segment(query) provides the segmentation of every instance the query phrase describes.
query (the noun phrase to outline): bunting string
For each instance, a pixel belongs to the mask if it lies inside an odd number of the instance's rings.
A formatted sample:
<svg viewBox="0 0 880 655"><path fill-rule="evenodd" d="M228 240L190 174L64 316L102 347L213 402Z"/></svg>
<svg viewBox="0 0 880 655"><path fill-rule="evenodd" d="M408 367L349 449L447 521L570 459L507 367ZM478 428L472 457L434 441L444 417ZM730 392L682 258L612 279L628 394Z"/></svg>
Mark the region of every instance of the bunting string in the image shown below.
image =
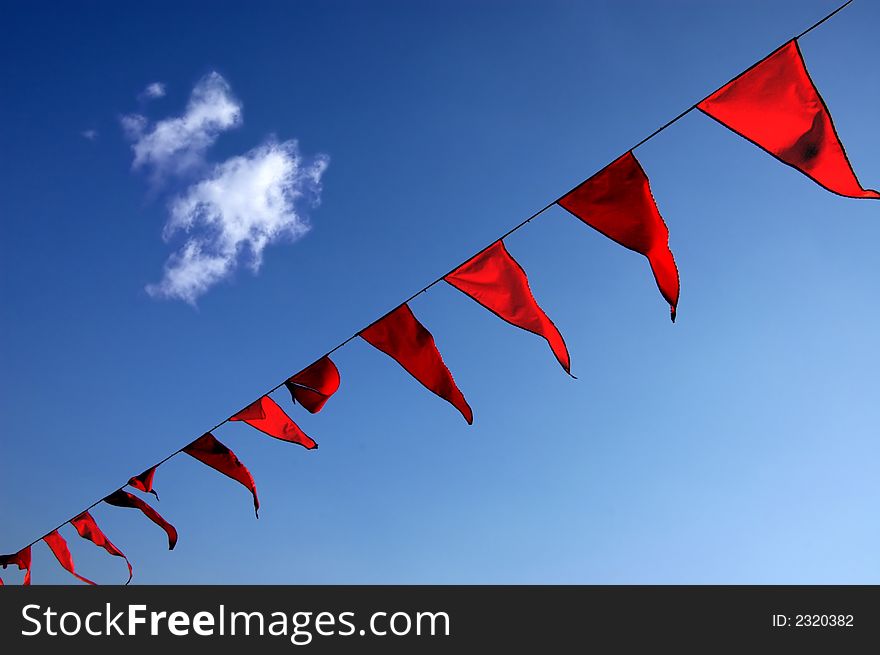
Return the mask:
<svg viewBox="0 0 880 655"><path fill-rule="evenodd" d="M668 241L669 232L651 192L648 177L632 152L696 109L807 176L831 192L854 198L880 198L880 193L860 186L832 123L830 113L808 74L797 41L853 3L849 0L633 145L613 162L518 223L469 258L427 284L379 318L330 349L309 366L263 393L260 397L176 451L12 555L0 555L0 566L15 565L26 571L24 585L31 581L31 547L43 540L66 570L88 584L95 584L75 571L69 549L57 530L70 523L82 537L127 562L131 581L131 563L97 526L89 511L101 503L136 509L166 532L170 550L177 543L177 530L142 499L124 490L126 485L159 498L152 486L156 468L182 452L236 481L251 492L255 514L260 507L253 476L231 451L211 433L230 421L243 422L272 437L313 449L318 446L269 396L285 385L294 403L315 414L339 388L340 375L330 356L359 336L395 360L420 383L453 405L470 425L474 414L445 364L430 332L415 317L408 304L443 280L507 322L544 338L564 371L571 376L569 353L561 333L532 295L525 272L505 248L503 241L557 204L607 237L647 258L660 293L669 305L671 318L674 322L679 296L679 275Z"/></svg>

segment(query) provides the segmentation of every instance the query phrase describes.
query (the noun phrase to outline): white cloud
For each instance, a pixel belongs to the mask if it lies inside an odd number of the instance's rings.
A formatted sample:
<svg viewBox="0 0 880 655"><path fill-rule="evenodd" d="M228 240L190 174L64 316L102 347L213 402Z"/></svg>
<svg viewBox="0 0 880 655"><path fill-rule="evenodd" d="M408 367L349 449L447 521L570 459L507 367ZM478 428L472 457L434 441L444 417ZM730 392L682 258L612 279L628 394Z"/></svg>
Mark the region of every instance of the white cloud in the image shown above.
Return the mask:
<svg viewBox="0 0 880 655"><path fill-rule="evenodd" d="M120 120L123 130L127 138L133 141L138 140L142 135L148 123L147 118L139 114L129 114L121 117Z"/></svg>
<svg viewBox="0 0 880 655"><path fill-rule="evenodd" d="M300 155L296 141L277 142L270 140L248 152L217 164L208 164L205 153L222 133L242 123L241 104L233 95L227 82L218 73L211 73L195 84L184 113L154 122L137 112L120 117L124 134L132 143L133 169L145 171L156 181L190 185L171 201L163 236L166 241L177 242L176 249L167 259L161 280L145 288L152 297L180 299L194 305L198 298L219 282L232 276L240 266L247 266L255 273L259 270L265 248L273 242L297 240L309 230L306 210L319 202L322 177L329 161L321 155L307 161ZM165 86L157 82L148 86L141 95L152 98L164 96Z"/></svg>
<svg viewBox="0 0 880 655"><path fill-rule="evenodd" d="M192 304L212 286L233 274L240 264L248 265L256 274L260 267L264 250L270 243L281 240L293 241L310 229L303 209L319 204L321 180L329 159L321 155L308 162L300 155L296 141L276 142L270 141L241 156L233 157L215 166L209 174L172 201L163 236L168 241L181 232L188 234L185 244L167 260L162 281L147 286L148 293L155 297L181 299Z"/></svg>
<svg viewBox="0 0 880 655"><path fill-rule="evenodd" d="M193 89L185 111L182 115L161 120L151 126L147 118L137 113L121 117L122 126L127 138L133 141L132 148L134 153L133 168L138 169L150 166L155 177L160 179L170 174L180 174L203 167L205 151L213 144L222 132L237 126L241 123L241 104L232 95L229 85L218 73L212 72L200 80Z"/></svg>
<svg viewBox="0 0 880 655"><path fill-rule="evenodd" d="M164 83L158 82L153 82L144 89L141 95L143 98L150 99L156 99L164 97L166 94L166 87Z"/></svg>
<svg viewBox="0 0 880 655"><path fill-rule="evenodd" d="M98 132L94 129L88 129L81 132L81 136L88 140L93 141L98 138Z"/></svg>

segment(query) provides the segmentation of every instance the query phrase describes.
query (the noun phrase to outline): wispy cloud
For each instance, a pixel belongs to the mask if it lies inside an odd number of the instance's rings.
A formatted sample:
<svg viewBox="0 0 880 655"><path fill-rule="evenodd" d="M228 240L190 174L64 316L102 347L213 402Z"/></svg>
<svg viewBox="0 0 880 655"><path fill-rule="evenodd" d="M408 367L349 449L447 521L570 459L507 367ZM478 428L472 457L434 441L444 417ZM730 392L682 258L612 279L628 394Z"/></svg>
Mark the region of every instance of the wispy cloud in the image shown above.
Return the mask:
<svg viewBox="0 0 880 655"><path fill-rule="evenodd" d="M126 137L131 140L134 156L133 165L135 169L150 169L155 180L161 180L170 175L179 175L196 170L204 165L205 152L216 140L221 133L241 124L241 104L232 94L229 85L219 73L213 72L200 80L193 90L183 115L163 119L153 124L142 114L129 114L120 118ZM160 91L164 94L164 86L160 85Z"/></svg>
<svg viewBox="0 0 880 655"><path fill-rule="evenodd" d="M166 87L164 83L160 82L153 82L145 87L141 94L141 97L147 99L156 99L164 97L166 94Z"/></svg>
<svg viewBox="0 0 880 655"><path fill-rule="evenodd" d="M255 273L260 269L264 248L274 241L295 241L309 230L309 224L305 211L319 202L322 176L328 164L326 155L307 160L300 155L296 141L276 142L270 141L241 156L233 157L215 166L207 176L191 186L170 204L170 216L162 235L169 241L180 232L188 235L180 249L168 258L161 282L147 286L148 293L155 297L181 299L192 304L213 285L230 276L241 265L248 266Z"/></svg>
<svg viewBox="0 0 880 655"><path fill-rule="evenodd" d="M329 160L324 154L308 159L301 155L295 140L280 142L270 139L250 151L218 163L209 163L206 158L207 151L223 132L242 124L241 103L234 97L227 81L214 71L195 84L184 112L154 122L142 114L132 113L121 117L121 124L126 137L132 144L134 170L145 172L167 192L175 185L187 185L169 202L169 214L162 237L177 248L166 260L162 280L145 288L155 298L179 299L191 304L219 282L230 277L241 267L248 267L255 273L259 272L265 248L273 242L297 240L309 230L307 211L319 203L322 177ZM141 94L156 98L164 94L164 86L154 82Z"/></svg>
<svg viewBox="0 0 880 655"><path fill-rule="evenodd" d="M96 140L98 136L98 132L94 129L87 129L80 133L82 137L90 141Z"/></svg>

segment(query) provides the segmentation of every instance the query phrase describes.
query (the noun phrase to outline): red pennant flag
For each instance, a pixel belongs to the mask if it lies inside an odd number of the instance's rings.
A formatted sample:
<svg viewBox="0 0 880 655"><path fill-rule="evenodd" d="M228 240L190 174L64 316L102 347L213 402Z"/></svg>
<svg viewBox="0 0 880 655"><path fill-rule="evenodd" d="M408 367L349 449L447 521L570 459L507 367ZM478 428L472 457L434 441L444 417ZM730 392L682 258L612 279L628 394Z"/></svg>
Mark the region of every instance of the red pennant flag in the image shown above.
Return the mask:
<svg viewBox="0 0 880 655"><path fill-rule="evenodd" d="M134 488L147 493L152 493L158 500L158 495L153 486L153 480L157 467L155 466L128 480L128 484Z"/></svg>
<svg viewBox="0 0 880 655"><path fill-rule="evenodd" d="M562 336L554 324L539 306L531 293L526 273L506 249L504 242L500 240L443 278L450 284L507 322L546 339L557 359L566 372L570 374L570 360L568 351Z"/></svg>
<svg viewBox="0 0 880 655"><path fill-rule="evenodd" d="M677 268L668 244L668 229L659 212L651 192L647 176L632 152L628 152L576 188L558 201L559 205L601 233L627 248L644 255L648 258L660 292L670 305L672 321L675 321L677 304L679 297L679 280Z"/></svg>
<svg viewBox="0 0 880 655"><path fill-rule="evenodd" d="M4 570L9 565L16 565L18 569L26 571L22 584L28 587L31 583L31 546L28 546L15 554L7 555L0 555L0 565Z"/></svg>
<svg viewBox="0 0 880 655"><path fill-rule="evenodd" d="M73 561L65 540L61 536L56 529L42 539L46 543L61 565L76 578L90 585L95 585L96 583L76 573Z"/></svg>
<svg viewBox="0 0 880 655"><path fill-rule="evenodd" d="M259 502L254 480L251 474L232 451L219 441L209 432L182 449L185 453L245 486L252 493L255 512L258 518Z"/></svg>
<svg viewBox="0 0 880 655"><path fill-rule="evenodd" d="M308 449L318 448L316 442L303 432L269 396L263 396L243 410L228 420L235 421L242 421L272 437L285 441L299 444Z"/></svg>
<svg viewBox="0 0 880 655"><path fill-rule="evenodd" d="M880 192L864 189L858 181L835 129L827 107L811 80L796 40L792 40L755 66L714 93L697 105L698 109L783 162L802 172L826 189L842 196L856 198L880 198Z"/></svg>
<svg viewBox="0 0 880 655"><path fill-rule="evenodd" d="M148 518L160 527L166 532L169 543L169 550L173 550L178 540L178 534L174 526L169 523L146 502L130 493L120 489L103 499L105 503L120 507L138 509Z"/></svg>
<svg viewBox="0 0 880 655"><path fill-rule="evenodd" d="M85 512L70 521L71 525L76 529L80 536L94 543L95 545L105 549L111 555L123 558L128 566L129 576L127 584L132 580L132 567L126 556L111 542L97 525L95 521L89 512Z"/></svg>
<svg viewBox="0 0 880 655"><path fill-rule="evenodd" d="M415 317L407 304L404 304L359 333L364 340L391 357L416 379L437 395L445 399L458 409L469 424L473 423L473 414L463 395L456 385L451 373L444 363L431 334Z"/></svg>
<svg viewBox="0 0 880 655"><path fill-rule="evenodd" d="M328 399L338 390L340 383L340 376L337 368L330 358L325 356L284 382L294 403L298 402L311 413L316 413L320 411Z"/></svg>

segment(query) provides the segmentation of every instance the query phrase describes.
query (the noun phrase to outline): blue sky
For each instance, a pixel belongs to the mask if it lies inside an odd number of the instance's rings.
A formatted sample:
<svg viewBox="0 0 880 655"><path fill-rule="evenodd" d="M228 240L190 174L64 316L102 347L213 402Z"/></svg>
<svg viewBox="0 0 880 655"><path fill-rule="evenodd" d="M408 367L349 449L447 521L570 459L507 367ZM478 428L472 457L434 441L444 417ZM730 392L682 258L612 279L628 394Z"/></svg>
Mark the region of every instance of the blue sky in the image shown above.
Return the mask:
<svg viewBox="0 0 880 655"><path fill-rule="evenodd" d="M0 213L4 230L0 246L0 409L4 417L0 486L0 552L15 551L243 406L592 173L671 117L831 10L837 2L642 2L252 3L6 4L0 24ZM645 262L555 208L509 239L507 247L528 271L534 294L567 339L576 381L565 376L542 340L506 325L451 288L436 286L413 302L475 412L474 427L359 339L335 354L343 385L321 414L312 416L276 397L321 447L313 453L263 436L242 424L215 432L253 471L264 507L255 522L246 490L183 455L157 473L158 510L180 530L179 546L169 554L161 531L131 511L99 506L93 513L110 538L131 557L138 583L880 583L877 377L880 280L875 270L880 204L837 197L695 112L637 151L667 224L683 283L678 322L672 325ZM292 237L266 245L256 275L248 258L189 300L149 291L188 234L161 236L175 205L238 161L244 169L293 139L275 162L304 198L263 216ZM865 186L880 186L877 5L859 0L800 43L810 71L827 102L857 173ZM134 146L162 120L184 116L194 88L214 73L224 81L233 112L202 124L204 147L138 165ZM64 528L80 572L106 584L125 580L124 565L76 536ZM41 543L34 550L34 583L74 582ZM203 248L219 257L224 246L195 227ZM140 134L123 130L123 116L143 115Z"/></svg>

